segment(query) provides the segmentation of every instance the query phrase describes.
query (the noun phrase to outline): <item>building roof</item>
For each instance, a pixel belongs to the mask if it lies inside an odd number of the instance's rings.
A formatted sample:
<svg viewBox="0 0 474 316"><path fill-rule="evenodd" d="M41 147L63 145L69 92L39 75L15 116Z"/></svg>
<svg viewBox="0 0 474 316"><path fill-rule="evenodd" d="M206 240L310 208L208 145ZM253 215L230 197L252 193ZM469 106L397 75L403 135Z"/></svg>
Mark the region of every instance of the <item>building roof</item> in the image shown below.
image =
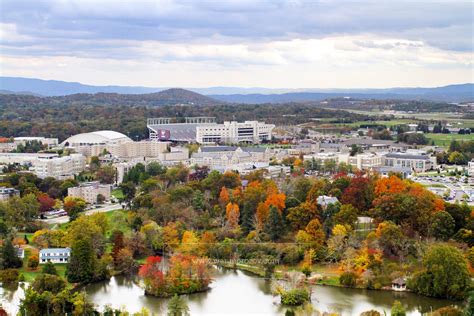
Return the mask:
<svg viewBox="0 0 474 316"><path fill-rule="evenodd" d="M68 144L69 146L73 146L76 144L88 144L86 145L103 144L127 141L132 141L129 137L121 133L115 131L107 130L101 130L103 131L98 131L87 133L83 133L72 136L65 140L62 145Z"/></svg>
<svg viewBox="0 0 474 316"><path fill-rule="evenodd" d="M71 252L71 249L69 248L45 248L40 250L40 254L55 253L66 254Z"/></svg>
<svg viewBox="0 0 474 316"><path fill-rule="evenodd" d="M317 201L318 204L323 205L335 204L335 203L339 202L337 198L336 197L332 197L323 195L322 196L318 196Z"/></svg>
<svg viewBox="0 0 474 316"><path fill-rule="evenodd" d="M387 158L391 158L410 159L417 159L426 160L430 160L429 156L425 155L417 154L397 153L389 153L384 156Z"/></svg>
<svg viewBox="0 0 474 316"><path fill-rule="evenodd" d="M238 148L234 146L202 146L201 148L200 146L200 151L204 153L204 152L208 153L213 152L231 152L236 150Z"/></svg>

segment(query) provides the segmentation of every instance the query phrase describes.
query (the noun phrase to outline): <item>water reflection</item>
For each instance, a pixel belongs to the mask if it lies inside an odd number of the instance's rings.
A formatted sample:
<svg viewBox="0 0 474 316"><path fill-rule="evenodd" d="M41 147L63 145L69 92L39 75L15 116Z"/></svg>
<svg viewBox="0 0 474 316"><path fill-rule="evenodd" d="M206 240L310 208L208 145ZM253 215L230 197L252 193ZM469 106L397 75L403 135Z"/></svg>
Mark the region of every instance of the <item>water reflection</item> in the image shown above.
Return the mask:
<svg viewBox="0 0 474 316"><path fill-rule="evenodd" d="M280 306L277 298L271 295L270 282L242 271L219 269L214 274L215 281L211 284L211 289L206 292L185 296L192 315L218 315L229 314L240 315L244 314L263 315L281 315L288 309ZM417 315L441 307L452 304L452 302L445 300L438 300L409 293L350 289L325 286L313 286L312 303L318 310L338 312L344 315L358 315L364 311L375 309L381 312L386 311L389 315L391 306L394 300L399 300L407 307L408 315ZM108 304L114 307L119 307L125 304L128 310L134 312L146 307L156 313L166 313L167 300L143 295L143 290L129 279L122 277L114 277L110 281L89 285L86 289L94 303L101 306Z"/></svg>
<svg viewBox="0 0 474 316"><path fill-rule="evenodd" d="M283 315L288 308L280 306L277 298L271 295L271 285L269 281L245 272L223 269L217 269L214 274L214 280L209 291L185 296L192 315ZM313 286L312 293L312 302L317 310L337 312L343 315L358 315L364 311L374 309L382 313L386 311L388 315L394 300L400 300L407 308L407 315L418 315L444 306L451 305L451 301L429 298L409 293L352 289L324 286ZM115 308L125 307L129 312L136 312L145 307L155 313L161 315L166 313L167 300L144 295L144 291L132 279L121 276L116 276L107 281L90 284L85 289L93 303L101 309L107 304ZM20 288L16 289L6 289L0 288L0 297L3 304L11 314L15 315L24 291Z"/></svg>

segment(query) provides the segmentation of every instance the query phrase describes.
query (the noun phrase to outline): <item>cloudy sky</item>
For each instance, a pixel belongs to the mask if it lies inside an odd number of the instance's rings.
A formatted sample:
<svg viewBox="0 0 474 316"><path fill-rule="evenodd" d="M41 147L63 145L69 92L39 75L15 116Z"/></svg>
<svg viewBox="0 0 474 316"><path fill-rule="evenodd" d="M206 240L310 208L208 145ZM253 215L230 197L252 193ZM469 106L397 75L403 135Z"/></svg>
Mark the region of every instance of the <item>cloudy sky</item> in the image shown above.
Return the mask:
<svg viewBox="0 0 474 316"><path fill-rule="evenodd" d="M443 1L362 0L358 1L248 0L133 0L128 1L86 0L0 0L0 75L75 81L91 84L198 87L224 86L284 88L356 88L410 86L436 86L454 83L474 82L474 9L472 1L447 0Z"/></svg>

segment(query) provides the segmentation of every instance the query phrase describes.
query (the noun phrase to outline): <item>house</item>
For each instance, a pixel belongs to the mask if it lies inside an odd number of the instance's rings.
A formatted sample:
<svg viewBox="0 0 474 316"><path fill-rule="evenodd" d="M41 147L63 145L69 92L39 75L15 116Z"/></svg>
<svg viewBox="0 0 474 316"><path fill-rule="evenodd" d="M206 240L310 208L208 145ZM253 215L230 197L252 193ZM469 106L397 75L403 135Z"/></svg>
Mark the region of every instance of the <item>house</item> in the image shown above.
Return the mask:
<svg viewBox="0 0 474 316"><path fill-rule="evenodd" d="M69 259L71 255L71 249L69 248L47 248L40 250L39 263L42 264L47 262L58 263L65 263L69 262Z"/></svg>
<svg viewBox="0 0 474 316"><path fill-rule="evenodd" d="M20 191L14 188L2 187L0 187L0 201L6 201L11 197L16 196L20 196Z"/></svg>
<svg viewBox="0 0 474 316"><path fill-rule="evenodd" d="M324 209L326 208L331 204L335 204L339 202L337 198L336 197L332 197L323 195L322 196L318 196L317 200L317 204L322 205L320 206Z"/></svg>
<svg viewBox="0 0 474 316"><path fill-rule="evenodd" d="M397 291L406 291L406 280L407 279L399 277L401 278L394 279L392 282L392 290Z"/></svg>

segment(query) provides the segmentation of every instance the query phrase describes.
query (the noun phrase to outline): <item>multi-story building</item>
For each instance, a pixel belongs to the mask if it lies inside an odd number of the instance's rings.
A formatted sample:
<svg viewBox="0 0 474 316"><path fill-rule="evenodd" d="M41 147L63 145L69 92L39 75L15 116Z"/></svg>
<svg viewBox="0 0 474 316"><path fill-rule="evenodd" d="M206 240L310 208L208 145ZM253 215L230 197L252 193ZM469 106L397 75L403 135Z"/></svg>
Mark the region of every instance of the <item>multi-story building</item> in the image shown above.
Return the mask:
<svg viewBox="0 0 474 316"><path fill-rule="evenodd" d="M68 156L40 156L35 160L31 161L32 167L31 165L30 171L31 171L41 178L52 177L59 179L65 179L70 178L78 174L85 169L86 161L85 157L81 154L72 154Z"/></svg>
<svg viewBox="0 0 474 316"><path fill-rule="evenodd" d="M91 204L95 204L99 195L103 196L105 200L110 200L111 197L112 185L108 184L100 184L98 181L93 182L81 183L79 186L75 187L68 188L68 196L74 197L78 197L84 199L87 203Z"/></svg>
<svg viewBox="0 0 474 316"><path fill-rule="evenodd" d="M39 263L42 264L49 262L56 263L65 263L69 262L69 259L71 255L71 249L69 248L46 248L41 250L40 249L39 258Z"/></svg>
<svg viewBox="0 0 474 316"><path fill-rule="evenodd" d="M187 117L184 122L179 122L173 123L171 118L153 118L147 120L147 124L150 134L150 139L154 140L182 142L195 142L203 144L208 144L225 143L229 144L248 143L260 143L271 139L274 125L256 121L247 121L243 122L227 121L221 124L216 123L214 117Z"/></svg>
<svg viewBox="0 0 474 316"><path fill-rule="evenodd" d="M20 191L14 188L2 187L0 187L0 201L5 201L14 196L18 196L20 195Z"/></svg>
<svg viewBox="0 0 474 316"><path fill-rule="evenodd" d="M233 144L244 143L251 143L255 144L271 140L272 132L275 126L272 124L267 124L262 122L254 121L237 122L235 121L225 121L223 124L219 124L203 126L197 126L196 133L196 142L203 144L222 143L229 143Z"/></svg>
<svg viewBox="0 0 474 316"><path fill-rule="evenodd" d="M128 142L124 142L119 144L109 145L105 147L107 151L111 153L113 157L114 156L120 158L127 158L150 157L157 157L163 153L170 152L170 142L146 141L142 141L136 142L130 141Z"/></svg>
<svg viewBox="0 0 474 316"><path fill-rule="evenodd" d="M225 170L239 164L243 164L268 163L269 159L269 151L267 148L259 147L245 147L223 146L206 146L199 148L198 152L192 155L190 161L190 165L207 166L211 169Z"/></svg>
<svg viewBox="0 0 474 316"><path fill-rule="evenodd" d="M403 153L401 152L397 153L393 152L385 155L383 161L383 165L387 167L394 167L409 168L416 172L423 172L437 168L436 167L436 157L432 157L427 154L419 153Z"/></svg>
<svg viewBox="0 0 474 316"><path fill-rule="evenodd" d="M361 170L369 170L378 167L382 166L382 156L374 153L365 153L361 154L358 154L354 156L350 156L349 154L343 154L339 155L339 163L343 162L353 166Z"/></svg>
<svg viewBox="0 0 474 316"><path fill-rule="evenodd" d="M84 170L85 166L85 157L80 154L72 154L68 156L59 156L58 154L44 153L0 153L0 164L9 165L7 164L22 165L28 167L31 172L36 174L39 178L52 177L62 179L70 178Z"/></svg>
<svg viewBox="0 0 474 316"><path fill-rule="evenodd" d="M21 144L24 145L28 142L36 141L50 148L54 147L58 145L58 139L56 138L36 137L15 137L13 142L17 145Z"/></svg>

